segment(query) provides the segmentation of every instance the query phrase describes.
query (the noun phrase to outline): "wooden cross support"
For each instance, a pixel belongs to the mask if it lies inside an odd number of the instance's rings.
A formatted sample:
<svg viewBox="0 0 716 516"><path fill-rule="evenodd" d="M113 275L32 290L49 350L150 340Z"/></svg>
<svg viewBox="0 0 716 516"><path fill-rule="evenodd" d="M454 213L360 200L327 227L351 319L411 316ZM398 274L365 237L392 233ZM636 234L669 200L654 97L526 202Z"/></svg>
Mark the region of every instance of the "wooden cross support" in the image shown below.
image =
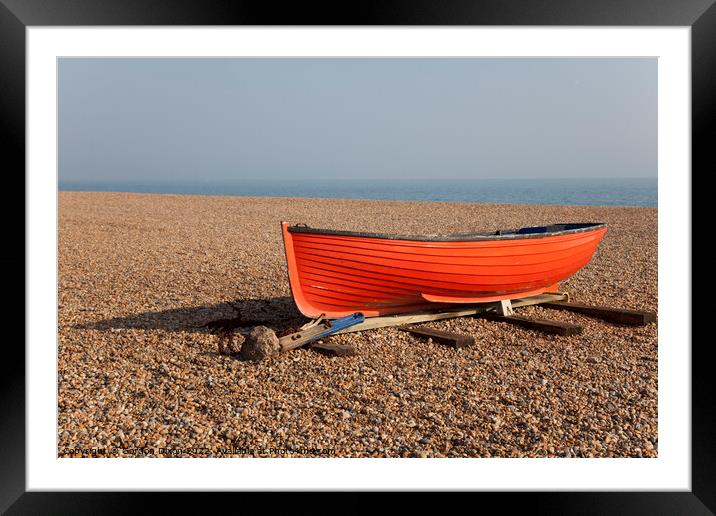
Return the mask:
<svg viewBox="0 0 716 516"><path fill-rule="evenodd" d="M494 321L510 323L530 329L557 335L569 336L581 333L582 327L574 324L558 321L542 319L536 319L517 316L504 316L496 314L487 313L478 315L479 317Z"/></svg>
<svg viewBox="0 0 716 516"><path fill-rule="evenodd" d="M545 302L540 305L547 308L572 311L613 323L634 326L643 326L656 321L656 314L652 312L600 306L592 306L578 303L564 302Z"/></svg>
<svg viewBox="0 0 716 516"><path fill-rule="evenodd" d="M473 336L438 330L422 326L413 327L409 326L402 326L397 329L422 337L430 338L434 341L456 348L460 348L470 346L474 344L475 340Z"/></svg>

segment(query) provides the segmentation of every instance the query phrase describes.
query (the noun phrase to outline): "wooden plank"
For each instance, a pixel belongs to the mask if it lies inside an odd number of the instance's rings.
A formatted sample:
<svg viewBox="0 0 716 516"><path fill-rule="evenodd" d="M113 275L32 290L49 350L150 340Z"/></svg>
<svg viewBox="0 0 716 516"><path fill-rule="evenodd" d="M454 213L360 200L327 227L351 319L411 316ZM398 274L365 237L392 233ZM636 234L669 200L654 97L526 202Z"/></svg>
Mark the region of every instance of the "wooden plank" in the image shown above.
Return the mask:
<svg viewBox="0 0 716 516"><path fill-rule="evenodd" d="M435 341L452 347L459 348L470 346L474 344L475 340L473 336L434 329L423 326L402 326L397 329L422 337L430 338Z"/></svg>
<svg viewBox="0 0 716 516"><path fill-rule="evenodd" d="M362 313L357 312L352 315L332 320L326 320L321 318L303 325L300 331L279 338L279 344L281 351L286 351L298 348L309 342L334 334L341 330L364 322L365 319Z"/></svg>
<svg viewBox="0 0 716 516"><path fill-rule="evenodd" d="M354 346L350 344L341 344L329 342L323 342L319 341L311 345L310 348L315 351L328 356L353 356L358 354Z"/></svg>
<svg viewBox="0 0 716 516"><path fill-rule="evenodd" d="M569 336L581 333L582 327L574 324L558 321L551 320L530 318L519 316L502 316L497 314L487 313L479 316L485 319L513 324L530 329L547 333L560 335Z"/></svg>
<svg viewBox="0 0 716 516"><path fill-rule="evenodd" d="M464 305L460 308L445 308L438 310L416 312L409 314L405 314L390 316L382 316L366 318L364 322L336 332L336 334L356 332L374 329L447 319L474 315L488 311L495 311L497 303L484 303L473 305ZM544 303L550 301L560 301L568 299L568 295L563 293L547 293L525 298L511 300L512 308L527 306Z"/></svg>
<svg viewBox="0 0 716 516"><path fill-rule="evenodd" d="M487 309L481 306L477 306L466 309L453 310L438 312L418 312L410 314L391 316L383 316L366 318L364 322L345 329L336 333L338 334L369 330L386 327L399 326L407 324L440 320L444 319L475 315Z"/></svg>
<svg viewBox="0 0 716 516"><path fill-rule="evenodd" d="M656 321L656 314L652 312L600 306L594 306L570 302L548 302L541 305L547 308L572 311L613 323L626 325L643 326Z"/></svg>
<svg viewBox="0 0 716 516"><path fill-rule="evenodd" d="M279 340L279 345L282 352L292 350L302 346L306 344L329 329L322 321L320 324L312 325L308 327L304 330L280 337Z"/></svg>
<svg viewBox="0 0 716 516"><path fill-rule="evenodd" d="M502 300L495 306L495 310L497 314L501 315L506 316L514 315L512 304L510 300Z"/></svg>
<svg viewBox="0 0 716 516"><path fill-rule="evenodd" d="M538 295L525 298L520 298L511 300L512 308L542 304L548 302L569 301L569 294L558 292L556 293L545 293Z"/></svg>

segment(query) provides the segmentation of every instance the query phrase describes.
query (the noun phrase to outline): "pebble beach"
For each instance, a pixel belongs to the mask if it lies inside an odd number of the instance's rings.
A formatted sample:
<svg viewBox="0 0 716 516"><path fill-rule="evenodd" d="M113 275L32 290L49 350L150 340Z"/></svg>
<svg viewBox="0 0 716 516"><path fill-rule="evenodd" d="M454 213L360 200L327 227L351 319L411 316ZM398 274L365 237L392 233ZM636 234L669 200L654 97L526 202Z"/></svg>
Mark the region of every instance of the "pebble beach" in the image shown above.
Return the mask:
<svg viewBox="0 0 716 516"><path fill-rule="evenodd" d="M619 326L574 313L535 306L516 309L517 315L581 324L582 334L566 337L550 335L494 321L469 317L425 323L431 328L472 335L476 344L458 350L390 328L329 337L331 342L354 345L357 356L330 357L304 347L256 363L217 351L223 343L238 352L242 343L241 326L230 336L216 331L217 321L241 320L267 326L281 336L308 322L294 306L289 287L279 221L340 230L409 234L451 233L572 222L606 222L609 229L590 264L560 285L576 302L657 312L657 208L515 205L326 199L238 197L79 192L59 192L58 251L58 457L245 457L658 457L657 396L657 322L643 327Z"/></svg>

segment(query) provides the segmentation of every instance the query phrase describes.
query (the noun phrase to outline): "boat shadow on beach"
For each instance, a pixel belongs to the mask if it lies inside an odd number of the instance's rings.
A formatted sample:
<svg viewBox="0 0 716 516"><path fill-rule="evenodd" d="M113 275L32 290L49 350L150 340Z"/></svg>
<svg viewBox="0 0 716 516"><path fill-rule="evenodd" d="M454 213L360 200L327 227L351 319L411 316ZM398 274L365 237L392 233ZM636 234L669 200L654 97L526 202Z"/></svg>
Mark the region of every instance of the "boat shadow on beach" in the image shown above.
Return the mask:
<svg viewBox="0 0 716 516"><path fill-rule="evenodd" d="M307 320L297 309L291 297L275 297L277 298L239 300L211 305L206 305L147 312L132 315L73 325L74 329L86 329L112 331L127 329L161 330L174 332L215 333L238 330L246 330L254 326L262 325L270 328L277 332L281 332L300 327Z"/></svg>

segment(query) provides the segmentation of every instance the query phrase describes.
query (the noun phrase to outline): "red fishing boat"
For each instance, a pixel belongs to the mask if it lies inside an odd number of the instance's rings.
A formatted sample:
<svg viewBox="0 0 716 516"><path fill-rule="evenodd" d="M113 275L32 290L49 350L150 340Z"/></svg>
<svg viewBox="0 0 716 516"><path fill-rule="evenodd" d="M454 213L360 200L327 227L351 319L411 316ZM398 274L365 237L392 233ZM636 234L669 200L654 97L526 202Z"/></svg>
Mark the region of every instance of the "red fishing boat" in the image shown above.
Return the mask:
<svg viewBox="0 0 716 516"><path fill-rule="evenodd" d="M281 222L292 295L299 310L307 317L337 318L360 312L369 317L411 312L457 303L473 304L521 298L558 290L558 283L572 275L588 263L607 230L603 223L573 223L476 233L418 236L367 233L310 228L304 225L289 226L287 222Z"/></svg>

